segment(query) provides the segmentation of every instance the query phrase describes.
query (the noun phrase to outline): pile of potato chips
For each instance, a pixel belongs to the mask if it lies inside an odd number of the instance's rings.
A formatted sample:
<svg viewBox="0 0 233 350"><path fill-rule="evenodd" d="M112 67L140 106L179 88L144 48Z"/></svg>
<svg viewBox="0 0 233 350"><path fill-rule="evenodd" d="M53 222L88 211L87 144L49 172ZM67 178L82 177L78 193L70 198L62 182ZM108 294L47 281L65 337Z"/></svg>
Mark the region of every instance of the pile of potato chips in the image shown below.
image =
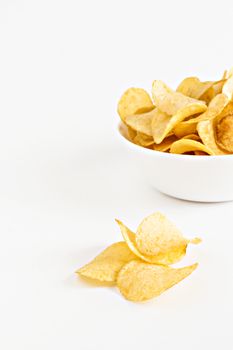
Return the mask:
<svg viewBox="0 0 233 350"><path fill-rule="evenodd" d="M189 77L184 79L179 85L175 91L171 89L164 83L158 80L154 81L152 87L152 99L146 91L140 88L131 88L126 91L121 98L118 104L118 113L123 123L127 128L129 140L138 145L157 151L174 153L179 154L204 155L224 155L233 153L233 69L225 71L223 77L217 81L206 81L202 82L196 77Z"/></svg>
<svg viewBox="0 0 233 350"><path fill-rule="evenodd" d="M156 297L188 276L197 268L197 264L180 268L173 268L169 266L181 260L184 256L189 243L197 244L201 241L199 238L189 239L184 238L180 231L176 227L173 223L168 220L163 214L156 212L143 220L138 227L136 233L133 232L120 221L116 220L120 228L124 241L118 242L113 244L107 248L88 264L78 270L77 273L84 278L97 282L100 284L112 285L116 284L123 296L128 300L138 302L147 300Z"/></svg>

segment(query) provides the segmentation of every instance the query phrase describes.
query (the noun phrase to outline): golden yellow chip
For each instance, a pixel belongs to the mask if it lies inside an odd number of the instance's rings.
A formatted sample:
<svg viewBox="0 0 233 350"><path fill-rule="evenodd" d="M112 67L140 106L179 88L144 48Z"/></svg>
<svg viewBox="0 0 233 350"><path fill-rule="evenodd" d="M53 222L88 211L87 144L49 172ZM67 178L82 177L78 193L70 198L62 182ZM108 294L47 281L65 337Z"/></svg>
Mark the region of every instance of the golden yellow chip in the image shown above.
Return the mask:
<svg viewBox="0 0 233 350"><path fill-rule="evenodd" d="M214 153L212 150L212 149L205 145L200 142L193 140L185 139L181 139L172 144L170 151L171 153L180 154L181 154L194 151L201 151L206 153L210 155L214 155Z"/></svg>
<svg viewBox="0 0 233 350"><path fill-rule="evenodd" d="M183 93L176 92L171 89L165 84L161 81L158 80L153 82L152 89L152 96L155 103L158 108L163 112L169 115L173 116L182 111L183 119L179 120L180 121L194 114L204 112L207 108L205 103L196 99L191 98L182 94Z"/></svg>
<svg viewBox="0 0 233 350"><path fill-rule="evenodd" d="M117 285L122 295L127 299L131 301L138 302L145 301L153 298L158 296L168 289L181 281L187 277L197 268L198 264L193 265L177 269L165 266L153 265L139 261L135 260L130 262L123 267L119 273L117 280Z"/></svg>
<svg viewBox="0 0 233 350"><path fill-rule="evenodd" d="M195 134L190 134L185 136L184 135L183 139L187 139L191 140L200 141L200 139L199 135Z"/></svg>
<svg viewBox="0 0 233 350"><path fill-rule="evenodd" d="M187 77L189 78L185 78L180 84L177 89L177 92L179 92L183 94L192 98L198 99L202 99L201 97L213 86L214 82L209 81L205 82L201 82L197 77Z"/></svg>
<svg viewBox="0 0 233 350"><path fill-rule="evenodd" d="M136 243L135 237L136 235L126 226L119 220L116 219L116 223L117 222L119 226L123 237L130 250L139 258L140 258L145 261L151 263L158 263L158 258L156 257L143 255L138 249Z"/></svg>
<svg viewBox="0 0 233 350"><path fill-rule="evenodd" d="M215 129L216 141L219 146L224 150L228 152L233 153L233 111L230 112L232 113L229 113L221 118L216 124Z"/></svg>
<svg viewBox="0 0 233 350"><path fill-rule="evenodd" d="M153 149L157 151L165 152L169 150L173 142L174 142L178 139L177 138L175 135L171 135L167 137L159 144L155 144L153 145Z"/></svg>
<svg viewBox="0 0 233 350"><path fill-rule="evenodd" d="M137 131L149 136L152 136L152 130L151 126L153 118L156 113L156 109L153 109L152 111L145 113L141 114L137 114L131 115L125 117L125 123L129 126L136 131Z"/></svg>
<svg viewBox="0 0 233 350"><path fill-rule="evenodd" d="M133 141L137 134L137 132L131 128L132 127L127 126L128 134L128 139L132 141Z"/></svg>
<svg viewBox="0 0 233 350"><path fill-rule="evenodd" d="M167 130L167 125L169 125L171 118L171 116L163 112L161 112L157 107L156 110L156 114L152 120L151 127L153 137L154 141L156 144L160 144L168 135L171 130Z"/></svg>
<svg viewBox="0 0 233 350"><path fill-rule="evenodd" d="M146 112L151 110L155 107L154 106L149 95L144 89L138 88L128 88L122 96L118 104L118 113L123 122L124 122L126 117L140 112Z"/></svg>
<svg viewBox="0 0 233 350"><path fill-rule="evenodd" d="M117 242L108 247L93 260L89 263L78 270L77 273L84 277L103 282L115 282L119 271L124 265L135 258L135 256L129 248L125 242Z"/></svg>
<svg viewBox="0 0 233 350"><path fill-rule="evenodd" d="M233 76L230 76L226 81L224 85L223 84L222 92L227 96L229 100L232 100L233 98Z"/></svg>
<svg viewBox="0 0 233 350"><path fill-rule="evenodd" d="M214 96L218 95L218 94L222 93L222 90L224 85L226 81L226 80L223 76L222 80L216 81L213 86L214 92Z"/></svg>
<svg viewBox="0 0 233 350"><path fill-rule="evenodd" d="M212 86L202 95L200 99L206 103L208 105L210 102L215 96L216 95L214 85Z"/></svg>
<svg viewBox="0 0 233 350"><path fill-rule="evenodd" d="M174 129L174 133L178 138L182 138L186 136L191 134L195 134L197 131L197 123L189 124L185 121L178 124Z"/></svg>
<svg viewBox="0 0 233 350"><path fill-rule="evenodd" d="M233 68L231 68L228 73L227 69L226 71L225 69L224 72L222 76L222 80L224 80L228 78L229 76L230 78L230 74L231 76L233 72Z"/></svg>
<svg viewBox="0 0 233 350"><path fill-rule="evenodd" d="M229 101L228 97L224 94L217 94L219 95L215 96L208 106L207 110L199 116L188 120L184 123L190 124L197 123L204 120L212 120L222 112L229 102Z"/></svg>
<svg viewBox="0 0 233 350"><path fill-rule="evenodd" d="M159 81L155 81L153 84L152 94L155 102L158 108L159 113L153 118L152 125L152 132L154 140L157 144L161 143L166 136L181 122L185 119L195 114L204 112L207 107L204 102L188 97L178 92L175 92L166 86L163 82Z"/></svg>
<svg viewBox="0 0 233 350"><path fill-rule="evenodd" d="M194 151L194 154L200 156L204 156L208 155L208 154L202 151Z"/></svg>
<svg viewBox="0 0 233 350"><path fill-rule="evenodd" d="M150 146L154 144L154 141L152 137L144 134L140 132L137 132L137 135L135 136L133 142L141 146L146 147Z"/></svg>
<svg viewBox="0 0 233 350"><path fill-rule="evenodd" d="M197 127L198 133L204 145L209 149L210 149L213 155L221 155L228 154L228 152L222 150L217 144L215 139L214 120L207 120L199 122ZM203 149L204 152L209 153L207 152Z"/></svg>
<svg viewBox="0 0 233 350"><path fill-rule="evenodd" d="M221 80L217 81L211 81L201 82L198 78L194 77L190 77L183 80L179 86L178 85L177 91L182 93L187 96L205 101L208 104L216 95L221 93L222 91L223 86L225 82L225 75Z"/></svg>
<svg viewBox="0 0 233 350"><path fill-rule="evenodd" d="M156 212L149 216L144 219L138 227L136 234L136 245L138 249L144 256L149 257L153 257L158 262L162 264L172 264L178 261L185 255L188 242L189 243L195 243L198 241L196 239L192 240L185 239L180 231L176 227L173 223L168 220L162 213Z"/></svg>
<svg viewBox="0 0 233 350"><path fill-rule="evenodd" d="M118 105L118 112L123 122L127 127L126 132L122 133L127 139L138 145L157 151L175 153L179 154L184 153L198 155L216 155L233 154L233 68L228 71L225 71L221 79L217 81L201 81L196 77L189 77L184 79L178 86L176 91L173 90L160 80L155 80L152 85L152 101L149 95L144 89L138 88L129 88L122 96ZM201 123L205 121L209 121L209 123Z"/></svg>

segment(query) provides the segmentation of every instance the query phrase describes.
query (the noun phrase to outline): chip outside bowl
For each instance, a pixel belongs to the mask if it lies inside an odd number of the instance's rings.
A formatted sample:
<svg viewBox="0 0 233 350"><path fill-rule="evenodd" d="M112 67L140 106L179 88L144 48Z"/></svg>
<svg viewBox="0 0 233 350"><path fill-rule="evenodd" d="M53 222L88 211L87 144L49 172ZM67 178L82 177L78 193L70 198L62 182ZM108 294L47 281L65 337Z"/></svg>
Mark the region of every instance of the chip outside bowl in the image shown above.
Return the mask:
<svg viewBox="0 0 233 350"><path fill-rule="evenodd" d="M209 156L200 156L184 155L165 153L152 150L138 146L127 139L127 135L123 123L118 123L118 138L123 147L130 153L132 161L135 162L140 170L143 166L145 177L152 186L161 192L176 198L192 201L205 202L221 202L233 200L233 155Z"/></svg>

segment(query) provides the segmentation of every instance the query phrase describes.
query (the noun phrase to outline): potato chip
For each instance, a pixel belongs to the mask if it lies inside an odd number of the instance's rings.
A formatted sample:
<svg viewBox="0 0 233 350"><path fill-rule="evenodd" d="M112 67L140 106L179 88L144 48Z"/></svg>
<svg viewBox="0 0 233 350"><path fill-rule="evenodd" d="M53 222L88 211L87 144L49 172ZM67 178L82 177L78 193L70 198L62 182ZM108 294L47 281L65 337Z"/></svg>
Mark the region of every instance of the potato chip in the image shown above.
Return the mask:
<svg viewBox="0 0 233 350"><path fill-rule="evenodd" d="M133 142L134 137L137 135L137 132L132 129L126 125L127 124L121 122L119 126L119 130L122 136L128 140L132 142Z"/></svg>
<svg viewBox="0 0 233 350"><path fill-rule="evenodd" d="M184 256L186 252L187 244L195 242L196 244L196 240L189 240L184 238L181 233L172 222L169 221L162 213L156 212L149 216L144 219L138 227L136 234L136 245L138 249L143 256L152 257L156 258L158 263L165 264L172 264L180 260Z"/></svg>
<svg viewBox="0 0 233 350"><path fill-rule="evenodd" d="M176 91L181 93L192 98L199 99L213 86L214 82L209 81L205 82L201 82L197 77L189 77L187 78L186 78L181 82Z"/></svg>
<svg viewBox="0 0 233 350"><path fill-rule="evenodd" d="M137 134L137 132L131 128L132 127L127 126L128 136L129 140L133 141Z"/></svg>
<svg viewBox="0 0 233 350"><path fill-rule="evenodd" d="M215 96L216 95L214 85L212 86L201 96L200 100L204 101L204 102L208 105L210 102Z"/></svg>
<svg viewBox="0 0 233 350"><path fill-rule="evenodd" d="M197 155L204 156L208 155L208 154L202 151L194 151L194 154Z"/></svg>
<svg viewBox="0 0 233 350"><path fill-rule="evenodd" d="M222 93L222 90L224 85L226 81L226 80L223 76L222 80L216 81L213 86L214 92L214 96L218 95L218 94Z"/></svg>
<svg viewBox="0 0 233 350"><path fill-rule="evenodd" d="M225 151L233 153L233 109L232 111L219 119L216 124L215 129L216 141L219 147L220 146Z"/></svg>
<svg viewBox="0 0 233 350"><path fill-rule="evenodd" d="M174 133L178 138L182 138L186 136L191 134L195 134L197 131L197 123L195 124L188 124L187 121L186 121L178 124L174 129Z"/></svg>
<svg viewBox="0 0 233 350"><path fill-rule="evenodd" d="M152 136L152 130L151 126L154 115L156 115L156 109L153 109L152 111L145 113L141 114L137 114L131 115L125 117L125 123L129 126L136 131L137 131L149 136Z"/></svg>
<svg viewBox="0 0 233 350"><path fill-rule="evenodd" d="M190 124L197 123L204 120L209 120L213 119L217 116L222 112L229 102L229 101L228 97L224 94L218 94L218 95L214 97L212 101L210 103L206 111L199 116L195 118L190 119L184 123Z"/></svg>
<svg viewBox="0 0 233 350"><path fill-rule="evenodd" d="M124 122L127 116L135 114L139 112L147 112L153 109L155 107L154 106L151 99L149 95L144 89L138 88L128 88L122 96L118 104L118 113L123 122Z"/></svg>
<svg viewBox="0 0 233 350"><path fill-rule="evenodd" d="M155 103L158 108L163 112L174 117L179 111L182 115L183 119L179 120L180 121L194 114L204 112L207 108L205 103L196 99L191 98L182 94L183 93L176 92L171 89L165 84L161 81L158 80L153 82L152 91L152 96Z"/></svg>
<svg viewBox="0 0 233 350"><path fill-rule="evenodd" d="M223 155L229 153L222 150L220 148L217 144L215 138L214 124L214 120L206 120L204 121L199 122L197 127L198 133L204 145L210 149L213 155ZM203 151L205 152L204 148Z"/></svg>
<svg viewBox="0 0 233 350"><path fill-rule="evenodd" d="M130 250L139 258L140 258L145 261L151 263L158 263L158 261L157 257L152 257L141 254L137 247L135 237L136 235L126 226L119 220L116 219L116 223L117 222L119 226L123 237Z"/></svg>
<svg viewBox="0 0 233 350"><path fill-rule="evenodd" d="M152 137L144 134L140 132L137 132L137 135L135 137L133 141L137 144L144 147L147 147L154 144L154 141Z"/></svg>
<svg viewBox="0 0 233 350"><path fill-rule="evenodd" d="M156 116L154 116L152 123L152 132L154 140L157 144L161 143L168 133L174 129L177 124L178 124L188 117L197 113L204 112L207 108L204 102L193 99L182 94L178 92L175 92L166 86L163 82L159 81L155 81L153 84L153 91L152 89L153 98L158 108L161 112Z"/></svg>
<svg viewBox="0 0 233 350"><path fill-rule="evenodd" d="M188 276L197 268L198 264L193 265L177 269L165 266L153 265L139 261L133 260L124 266L119 273L117 280L117 285L122 295L128 300L136 302L139 302L148 300L158 296L168 289L181 281Z"/></svg>
<svg viewBox="0 0 233 350"><path fill-rule="evenodd" d="M159 144L155 144L153 145L153 149L157 151L165 152L169 150L173 142L174 142L178 139L177 138L175 135L171 135L167 137Z"/></svg>
<svg viewBox="0 0 233 350"><path fill-rule="evenodd" d="M230 74L231 76L233 72L233 68L231 68L228 73L227 69L226 71L225 69L222 77L222 80L226 80L229 76L230 78Z"/></svg>
<svg viewBox="0 0 233 350"><path fill-rule="evenodd" d="M195 155L216 155L233 154L233 68L228 71L225 71L221 79L217 81L201 81L196 77L189 77L184 79L178 86L176 91L173 90L160 80L155 80L152 85L152 100L145 90L138 88L132 88L127 90L120 99L118 106L118 112L124 124L127 124L128 132L123 132L120 125L121 133L129 140L138 145L155 151ZM209 123L201 123L205 121L209 121Z"/></svg>
<svg viewBox="0 0 233 350"><path fill-rule="evenodd" d="M121 268L127 263L135 258L135 256L129 248L125 242L117 242L108 247L93 260L89 263L81 268L76 272L82 276L95 280L103 282L116 282L117 275Z"/></svg>
<svg viewBox="0 0 233 350"><path fill-rule="evenodd" d="M205 101L207 104L218 94L222 92L222 90L225 80L224 75L221 80L217 81L211 81L201 82L198 78L194 77L187 78L183 80L177 89L177 91L182 93L187 96Z"/></svg>
<svg viewBox="0 0 233 350"><path fill-rule="evenodd" d="M134 143L144 147L152 147L152 146L154 143L153 138L146 135L142 133L137 132L130 127L122 123L120 126L120 130L122 135L124 135L125 138Z"/></svg>
<svg viewBox="0 0 233 350"><path fill-rule="evenodd" d="M230 100L232 100L233 98L233 76L229 76L231 77L227 79L227 80L223 86L222 91L229 99Z"/></svg>
<svg viewBox="0 0 233 350"><path fill-rule="evenodd" d="M185 136L181 139L187 139L191 140L200 141L200 139L199 135L195 134L190 134Z"/></svg>
<svg viewBox="0 0 233 350"><path fill-rule="evenodd" d="M181 139L172 144L172 146L170 150L171 153L180 154L181 154L194 151L202 151L210 155L214 155L214 152L208 147L200 142L193 140L183 139Z"/></svg>
<svg viewBox="0 0 233 350"><path fill-rule="evenodd" d="M168 135L171 130L167 130L167 125L169 125L171 118L171 116L163 112L161 112L157 107L156 109L156 114L152 120L151 127L153 137L154 141L156 144L160 144Z"/></svg>

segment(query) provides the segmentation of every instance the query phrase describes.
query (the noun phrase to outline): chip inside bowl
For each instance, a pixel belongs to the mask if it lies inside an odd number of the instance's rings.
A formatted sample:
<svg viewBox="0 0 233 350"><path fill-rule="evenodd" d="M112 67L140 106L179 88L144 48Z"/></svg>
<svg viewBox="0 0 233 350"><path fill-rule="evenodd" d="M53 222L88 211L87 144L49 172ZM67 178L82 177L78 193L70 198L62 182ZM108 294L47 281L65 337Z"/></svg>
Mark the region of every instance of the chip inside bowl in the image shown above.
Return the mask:
<svg viewBox="0 0 233 350"><path fill-rule="evenodd" d="M224 150L231 153L233 152L233 109L232 112L222 117L221 118L221 119L217 121L215 128L216 132L216 140L218 145Z"/></svg>
<svg viewBox="0 0 233 350"><path fill-rule="evenodd" d="M151 99L149 95L144 89L138 88L128 88L122 96L118 104L118 113L123 122L124 122L126 117L140 112L141 113L146 112L151 110L155 107L154 106Z"/></svg>
<svg viewBox="0 0 233 350"><path fill-rule="evenodd" d="M198 128L197 126L198 132L198 133L204 145L211 151L213 155L223 155L228 153L220 148L216 142L215 135L214 124L214 120L206 120L198 123ZM203 150L205 153L204 149Z"/></svg>
<svg viewBox="0 0 233 350"><path fill-rule="evenodd" d="M155 103L159 112L154 117L152 123L152 131L154 139L157 144L161 143L168 134L181 122L187 118L198 113L205 111L207 107L204 102L193 99L178 92L173 91L169 88L161 81L155 81L153 84L152 95Z"/></svg>
<svg viewBox="0 0 233 350"><path fill-rule="evenodd" d="M134 130L142 133L148 136L152 136L152 130L151 126L153 118L156 113L156 109L146 113L130 115L125 117L125 123L129 126Z"/></svg>
<svg viewBox="0 0 233 350"><path fill-rule="evenodd" d="M202 81L196 77L189 77L184 79L179 85L176 90L171 89L162 80L155 80L152 85L152 101L149 94L144 89L136 88L128 89L121 98L118 105L118 112L123 122L128 128L128 139L139 146L148 148L152 151L168 152L170 153L198 155L222 155L233 154L233 85L233 75L231 70L225 72L220 80L210 81ZM198 135L195 137L189 137L189 135Z"/></svg>
<svg viewBox="0 0 233 350"><path fill-rule="evenodd" d="M177 89L177 91L187 96L197 99L203 99L201 98L214 84L214 82L209 81L205 82L201 82L198 77L187 77L189 78L185 78L180 84Z"/></svg>
<svg viewBox="0 0 233 350"><path fill-rule="evenodd" d="M212 149L198 141L186 139L182 139L177 141L172 144L170 152L172 153L179 154L183 154L189 152L200 151L205 152L205 153L210 155L214 155L214 153L212 150Z"/></svg>

